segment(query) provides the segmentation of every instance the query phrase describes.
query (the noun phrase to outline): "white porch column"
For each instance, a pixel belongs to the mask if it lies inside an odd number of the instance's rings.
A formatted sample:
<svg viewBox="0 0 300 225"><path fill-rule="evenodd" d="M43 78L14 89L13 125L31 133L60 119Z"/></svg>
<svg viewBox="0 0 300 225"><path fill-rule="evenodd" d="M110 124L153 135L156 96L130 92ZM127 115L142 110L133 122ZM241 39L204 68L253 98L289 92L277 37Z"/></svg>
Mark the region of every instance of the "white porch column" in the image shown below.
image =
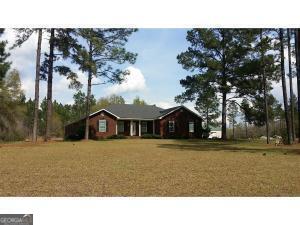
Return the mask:
<svg viewBox="0 0 300 225"><path fill-rule="evenodd" d="M118 135L118 130L117 121L116 124L116 135Z"/></svg>
<svg viewBox="0 0 300 225"><path fill-rule="evenodd" d="M155 133L155 121L153 119L153 136Z"/></svg>
<svg viewBox="0 0 300 225"><path fill-rule="evenodd" d="M141 136L141 121L139 119L139 136Z"/></svg>
<svg viewBox="0 0 300 225"><path fill-rule="evenodd" d="M133 126L132 119L130 122L130 136L133 136L132 132L133 128L132 130Z"/></svg>

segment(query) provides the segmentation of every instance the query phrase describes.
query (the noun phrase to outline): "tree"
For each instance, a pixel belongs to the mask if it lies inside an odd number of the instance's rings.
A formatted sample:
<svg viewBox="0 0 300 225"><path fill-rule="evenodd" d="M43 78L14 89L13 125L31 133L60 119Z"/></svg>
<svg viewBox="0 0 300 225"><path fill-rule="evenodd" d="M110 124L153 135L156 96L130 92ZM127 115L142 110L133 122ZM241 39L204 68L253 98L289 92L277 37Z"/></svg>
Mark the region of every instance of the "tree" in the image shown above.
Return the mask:
<svg viewBox="0 0 300 225"><path fill-rule="evenodd" d="M7 41L0 41L0 84L1 86L1 82L4 78L6 74L10 67L11 63L7 61L7 57L8 58L10 54L6 52L6 47ZM3 33L4 33L4 29L0 28L0 38Z"/></svg>
<svg viewBox="0 0 300 225"><path fill-rule="evenodd" d="M230 103L228 105L228 117L229 121L232 125L233 133L233 139L235 139L235 125L237 121L236 120L236 119L238 115L238 107L235 101L230 101Z"/></svg>
<svg viewBox="0 0 300 225"><path fill-rule="evenodd" d="M230 98L239 97L243 92L243 87L246 75L244 74L238 74L238 69L242 66L251 47L251 43L253 42L253 34L246 29L193 29L187 32L187 40L190 44L188 50L177 56L178 62L187 70L194 73L194 75L186 77L186 81L193 78L205 76L210 86L216 86L217 93L221 94L222 102L222 139L226 140L226 107L228 99L228 94L233 92L237 95ZM183 79L181 83L186 82Z"/></svg>
<svg viewBox="0 0 300 225"><path fill-rule="evenodd" d="M112 95L105 97L103 97L97 100L97 102L93 108L92 106L92 111L97 111L106 107L112 104L125 104L125 101L123 97L121 96L117 96L119 95L112 94Z"/></svg>
<svg viewBox="0 0 300 225"><path fill-rule="evenodd" d="M253 32L256 37L254 43L246 62L241 69L241 74L251 74L251 79L248 84L243 86L246 88L247 97L251 98L255 101L261 98L264 102L263 107L264 113L262 114L265 121L264 123L266 130L267 143L269 144L270 139L269 122L269 101L268 97L270 92L272 88L272 81L278 82L280 78L279 75L279 68L276 62L276 56L274 53L275 45L275 40L274 31L271 29L259 29L258 32Z"/></svg>
<svg viewBox="0 0 300 225"><path fill-rule="evenodd" d="M136 96L133 100L133 104L136 105L147 105L147 102L146 104L145 100L142 99L138 96Z"/></svg>
<svg viewBox="0 0 300 225"><path fill-rule="evenodd" d="M134 63L137 55L126 50L124 46L128 40L128 37L137 29L97 29L92 28L90 29L78 29L78 35L85 43L80 46L73 55L73 59L79 66L80 70L87 73L88 79L87 91L86 110L85 140L89 139L89 124L90 104L91 89L92 85L97 85L109 83L120 83L124 80L125 76L129 74L130 71L118 69L113 65L119 64L123 64L127 62ZM100 77L102 81L96 84L92 84L93 77Z"/></svg>
<svg viewBox="0 0 300 225"><path fill-rule="evenodd" d="M77 40L75 36L75 29L69 29L71 28L63 29L56 29L53 28L45 30L50 34L49 43L49 54L45 54L44 60L42 64L40 69L41 73L41 78L47 80L47 113L46 120L45 135L44 140L46 141L50 139L51 137L52 111L52 91L53 73L56 72L66 77L70 82L69 88L74 88L78 89L82 87L79 81L78 83L78 75L72 71L69 67L63 64L63 60L67 59L70 55L72 50L77 47ZM54 65L56 61L59 62L58 65Z"/></svg>
<svg viewBox="0 0 300 225"><path fill-rule="evenodd" d="M6 46L7 42L5 41L1 41L0 44L0 103L1 101L0 108L0 132L8 129L9 128L8 123L9 123L13 124L15 120L14 121L13 110L13 105L8 91L5 84L5 77L10 67L11 63L7 61L8 56L9 58L9 53L6 52ZM4 33L4 29L0 29L0 36Z"/></svg>
<svg viewBox="0 0 300 225"><path fill-rule="evenodd" d="M195 101L195 108L199 113L202 118L206 121L206 127L208 131L210 125L215 125L216 123L215 119L217 119L220 113L219 108L219 100L216 94L216 87L210 85L208 81L210 80L206 78L206 75L202 75L201 77L194 77L188 78L184 80L181 80L181 85L187 90L181 94L175 97L175 102L182 104L188 101Z"/></svg>
<svg viewBox="0 0 300 225"><path fill-rule="evenodd" d="M296 62L296 67L297 85L298 103L298 141L300 144L300 29L295 29L295 44Z"/></svg>
<svg viewBox="0 0 300 225"><path fill-rule="evenodd" d="M269 113L268 108L267 89L267 82L265 70L265 55L268 50L268 46L264 45L264 43L266 43L263 38L263 31L261 28L260 33L260 41L261 63L261 70L263 85L264 106L265 116L266 133L267 139L267 144L270 144L269 125Z"/></svg>
<svg viewBox="0 0 300 225"><path fill-rule="evenodd" d="M294 126L295 122L294 115L294 106L293 95L294 97L293 88L293 77L292 70L291 53L291 46L290 29L287 29L287 39L288 51L288 55L289 73L289 81L290 99L290 105L291 123L291 132L292 140L295 141L295 130Z"/></svg>
<svg viewBox="0 0 300 225"><path fill-rule="evenodd" d="M21 82L18 70L12 69L6 76L1 83L0 92L0 139L9 140L19 140L23 133L23 129L21 129L24 111L25 96L21 88Z"/></svg>
<svg viewBox="0 0 300 225"><path fill-rule="evenodd" d="M280 61L281 69L282 83L283 99L284 105L285 117L287 132L287 143L290 144L292 143L291 133L290 118L288 112L288 106L287 95L285 75L284 60L284 33L282 28L279 29L280 48L280 55L281 63Z"/></svg>
<svg viewBox="0 0 300 225"><path fill-rule="evenodd" d="M32 141L35 142L37 141L37 135L38 121L39 101L39 87L40 75L40 71L41 63L40 65L41 57L41 52L42 36L42 32L43 32L41 28L35 29L22 28L20 29L15 29L17 33L17 38L15 43L12 48L19 46L17 47L19 47L30 38L33 33L37 32L38 34L38 39L36 51L36 63L35 90L35 98L34 102L35 102L34 112L33 125L32 130L33 128L32 135Z"/></svg>
<svg viewBox="0 0 300 225"><path fill-rule="evenodd" d="M86 96L84 92L80 91L79 91L73 95L74 103L72 106L72 121L75 121L80 119L85 116L86 112ZM94 106L96 105L96 101L93 95L91 95L90 99L90 103L88 103L92 106Z"/></svg>
<svg viewBox="0 0 300 225"><path fill-rule="evenodd" d="M265 101L263 96L258 95L250 99L250 101L243 99L243 100L240 107L244 113L244 118L248 124L253 124L256 126L261 127L266 125L265 114L266 113L265 106ZM278 101L272 94L268 94L267 99L268 97L268 108L269 120L274 120L277 114L276 113L280 108L281 110L281 106Z"/></svg>
<svg viewBox="0 0 300 225"><path fill-rule="evenodd" d="M53 75L53 71L54 51L54 35L55 29L51 27L50 31L49 48L48 67L47 86L47 105L46 124L46 128L44 140L47 141L50 139L51 126L52 120L52 87Z"/></svg>

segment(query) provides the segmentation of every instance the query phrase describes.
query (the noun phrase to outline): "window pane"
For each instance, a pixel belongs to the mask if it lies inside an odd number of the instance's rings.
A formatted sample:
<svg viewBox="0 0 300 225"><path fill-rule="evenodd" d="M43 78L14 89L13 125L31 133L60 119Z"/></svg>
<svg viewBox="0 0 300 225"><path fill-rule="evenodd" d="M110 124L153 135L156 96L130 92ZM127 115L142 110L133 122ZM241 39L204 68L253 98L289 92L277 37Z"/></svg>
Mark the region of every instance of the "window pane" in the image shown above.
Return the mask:
<svg viewBox="0 0 300 225"><path fill-rule="evenodd" d="M106 132L106 120L99 120L99 132Z"/></svg>
<svg viewBox="0 0 300 225"><path fill-rule="evenodd" d="M189 122L189 132L192 133L194 132L194 122Z"/></svg>
<svg viewBox="0 0 300 225"><path fill-rule="evenodd" d="M118 121L118 125L117 123L118 127L118 132L123 133L124 133L124 121Z"/></svg>
<svg viewBox="0 0 300 225"><path fill-rule="evenodd" d="M147 133L147 122L143 121L142 123L141 121L141 132L143 133Z"/></svg>
<svg viewBox="0 0 300 225"><path fill-rule="evenodd" d="M175 121L169 121L169 132L174 132L175 130Z"/></svg>

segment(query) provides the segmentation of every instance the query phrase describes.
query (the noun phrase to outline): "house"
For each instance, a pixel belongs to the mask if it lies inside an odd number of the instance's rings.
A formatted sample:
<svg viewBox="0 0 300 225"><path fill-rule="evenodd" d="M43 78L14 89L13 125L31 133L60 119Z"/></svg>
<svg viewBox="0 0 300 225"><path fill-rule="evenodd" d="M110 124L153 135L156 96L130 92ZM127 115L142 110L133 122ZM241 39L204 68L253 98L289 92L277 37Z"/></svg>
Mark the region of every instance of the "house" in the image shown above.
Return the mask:
<svg viewBox="0 0 300 225"><path fill-rule="evenodd" d="M166 109L159 108L154 105L144 105L122 104L114 104L89 115L90 138L105 138L114 135L134 136L139 137L145 134L159 135L164 138L194 138L201 137L202 133L202 118L198 115L187 108L183 106L179 106ZM84 118L76 122L70 124L65 127L65 137L78 137L83 138L85 122L85 118Z"/></svg>

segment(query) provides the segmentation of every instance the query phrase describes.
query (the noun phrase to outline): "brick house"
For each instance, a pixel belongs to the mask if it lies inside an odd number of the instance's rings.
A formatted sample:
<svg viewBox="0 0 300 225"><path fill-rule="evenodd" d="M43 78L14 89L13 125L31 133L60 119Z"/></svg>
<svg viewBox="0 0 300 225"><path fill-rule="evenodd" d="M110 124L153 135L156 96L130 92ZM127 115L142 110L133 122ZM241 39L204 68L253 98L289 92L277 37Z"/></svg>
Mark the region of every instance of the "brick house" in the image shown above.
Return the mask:
<svg viewBox="0 0 300 225"><path fill-rule="evenodd" d="M89 115L90 138L105 138L114 135L136 136L138 137L147 134L159 135L164 138L200 138L202 135L202 118L198 115L187 108L183 106L179 106L166 109L159 108L154 105L146 105L118 104L114 104ZM65 137L78 136L83 137L85 122L85 118L84 118L76 122L69 124L65 127Z"/></svg>

